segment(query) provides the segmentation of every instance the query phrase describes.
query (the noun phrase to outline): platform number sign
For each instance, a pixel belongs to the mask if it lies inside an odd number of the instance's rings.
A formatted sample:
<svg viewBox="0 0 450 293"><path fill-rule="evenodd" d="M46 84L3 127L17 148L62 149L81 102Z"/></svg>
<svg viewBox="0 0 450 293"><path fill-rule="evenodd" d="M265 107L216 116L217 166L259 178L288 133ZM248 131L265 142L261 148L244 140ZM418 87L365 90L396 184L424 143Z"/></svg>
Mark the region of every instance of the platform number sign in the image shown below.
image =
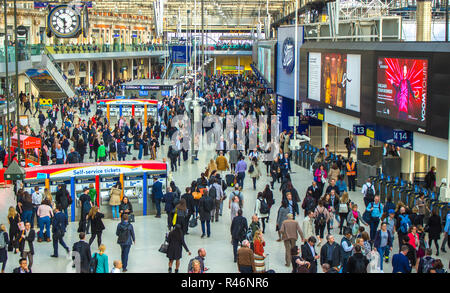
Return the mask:
<svg viewBox="0 0 450 293"><path fill-rule="evenodd" d="M403 130L395 129L393 131L393 137L394 141L399 142L407 142L409 141L408 132Z"/></svg>
<svg viewBox="0 0 450 293"><path fill-rule="evenodd" d="M353 134L356 135L366 135L366 126L364 125L353 125Z"/></svg>

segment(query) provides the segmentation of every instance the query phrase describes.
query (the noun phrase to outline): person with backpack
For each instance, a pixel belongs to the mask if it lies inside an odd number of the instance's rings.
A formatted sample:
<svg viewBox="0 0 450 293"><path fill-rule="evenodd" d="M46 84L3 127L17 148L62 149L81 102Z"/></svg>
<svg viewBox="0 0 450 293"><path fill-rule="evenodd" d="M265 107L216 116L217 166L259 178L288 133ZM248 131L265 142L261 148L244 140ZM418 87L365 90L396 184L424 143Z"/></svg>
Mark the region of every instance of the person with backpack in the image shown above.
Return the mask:
<svg viewBox="0 0 450 293"><path fill-rule="evenodd" d="M218 222L219 219L220 209L222 202L225 198L225 196L224 192L222 188L221 180L215 177L210 179L212 183L209 189L209 196L213 199L214 203L214 208L212 212L212 217L213 221Z"/></svg>
<svg viewBox="0 0 450 293"><path fill-rule="evenodd" d="M200 198L198 206L199 210L200 218L202 233L201 238L204 238L206 235L209 239L211 233L210 230L211 212L214 208L215 207L214 203L211 198L207 195L207 193L206 189L204 190L203 191L203 196Z"/></svg>
<svg viewBox="0 0 450 293"><path fill-rule="evenodd" d="M243 241L245 238L247 233L248 227L247 220L246 218L242 216L243 212L241 208L239 211L238 209L238 214L233 220L230 229L232 241L233 248L234 262L237 262L237 251L239 243Z"/></svg>
<svg viewBox="0 0 450 293"><path fill-rule="evenodd" d="M58 185L58 189L56 193L55 200L56 205L59 205L61 209L61 211L68 215L67 210L68 206L72 204L72 199L70 196L69 192L68 192L65 184L61 184L63 185Z"/></svg>
<svg viewBox="0 0 450 293"><path fill-rule="evenodd" d="M261 221L262 225L262 233L265 233L265 227L266 219L268 218L270 209L266 199L264 197L262 192L259 192L256 199L255 208L254 212Z"/></svg>
<svg viewBox="0 0 450 293"><path fill-rule="evenodd" d="M376 192L374 187L372 183L370 178L368 178L366 183L362 186L362 191L361 191L364 196L364 202L367 209L368 204L374 201L375 194Z"/></svg>
<svg viewBox="0 0 450 293"><path fill-rule="evenodd" d="M330 216L327 208L325 208L323 200L319 200L318 206L315 208L314 213L315 223L314 221L315 227L315 232L319 242L318 246L321 246L322 239L324 238L324 231L328 221L329 221Z"/></svg>
<svg viewBox="0 0 450 293"><path fill-rule="evenodd" d="M79 198L80 204L80 209L81 213L79 225L78 232L87 232L88 229L87 224L87 217L90 211L92 206L91 199L89 195L89 188L87 187L83 187L83 192Z"/></svg>
<svg viewBox="0 0 450 293"><path fill-rule="evenodd" d="M117 161L117 148L118 150L117 144L117 140L113 137L110 143L109 144L109 157L110 161Z"/></svg>
<svg viewBox="0 0 450 293"><path fill-rule="evenodd" d="M128 257L130 249L132 244L136 244L135 237L134 229L132 224L128 222L128 215L124 214L122 217L122 221L118 224L116 231L116 236L118 236L117 242L121 247L121 259L123 266L123 272L127 272Z"/></svg>
<svg viewBox="0 0 450 293"><path fill-rule="evenodd" d="M369 261L366 256L365 257L362 253L362 248L360 245L356 245L354 249L354 253L353 255L349 257L346 270L343 272L348 273L367 273L367 267L369 263Z"/></svg>
<svg viewBox="0 0 450 293"><path fill-rule="evenodd" d="M237 183L234 187L234 190L231 192L230 197L229 204L229 208L231 208L231 201L232 197L237 196L239 199L239 205L241 209L243 208L244 200L244 196L242 192L240 191L240 187Z"/></svg>
<svg viewBox="0 0 450 293"><path fill-rule="evenodd" d="M384 257L386 254L386 251L392 251L393 247L393 234L387 229L387 225L385 222L381 223L380 230L378 230L375 236L374 241L374 247L378 251L380 258L379 256L380 262L380 270L383 271L383 263ZM388 252L387 252L388 255L390 253Z"/></svg>
<svg viewBox="0 0 450 293"><path fill-rule="evenodd" d="M370 228L370 239L374 239L377 231L381 216L382 216L383 212L383 206L380 201L379 196L375 196L373 202L369 203L369 204L366 209L367 212L370 213L370 221L368 221Z"/></svg>
<svg viewBox="0 0 450 293"><path fill-rule="evenodd" d="M103 244L101 244L98 249L99 249L99 252L92 255L90 270L91 273L109 273L108 258L109 257L105 254L106 246Z"/></svg>
<svg viewBox="0 0 450 293"><path fill-rule="evenodd" d="M409 229L412 224L411 218L410 217L406 212L406 208L402 206L398 211L398 213L396 217L396 225L397 223L396 229L398 236L399 248L403 243L403 239L408 233Z"/></svg>
<svg viewBox="0 0 450 293"><path fill-rule="evenodd" d="M258 161L256 157L253 157L248 171L249 175L252 179L253 185L253 189L256 190L256 182L261 176L261 172L259 166Z"/></svg>
<svg viewBox="0 0 450 293"><path fill-rule="evenodd" d="M432 256L432 250L431 248L427 248L426 250L425 248L425 256L420 259L418 267L417 273L429 273L430 269L433 267L433 263L435 259Z"/></svg>
<svg viewBox="0 0 450 293"><path fill-rule="evenodd" d="M127 150L127 146L124 140L118 140L117 143L117 149L118 161L125 161L126 159L126 155L128 154Z"/></svg>
<svg viewBox="0 0 450 293"><path fill-rule="evenodd" d="M8 257L7 252L7 247L9 243L9 239L8 234L6 231L6 229L5 225L1 224L0 227L0 263L2 263L1 273L4 273L5 271L7 261Z"/></svg>

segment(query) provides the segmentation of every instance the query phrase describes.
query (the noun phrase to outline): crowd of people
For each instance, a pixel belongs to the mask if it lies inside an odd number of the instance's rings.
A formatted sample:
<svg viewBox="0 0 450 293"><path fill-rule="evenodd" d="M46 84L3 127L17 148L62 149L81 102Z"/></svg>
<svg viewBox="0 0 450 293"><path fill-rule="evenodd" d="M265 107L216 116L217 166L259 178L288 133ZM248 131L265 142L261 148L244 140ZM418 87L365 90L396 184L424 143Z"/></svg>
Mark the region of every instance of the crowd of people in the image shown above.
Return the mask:
<svg viewBox="0 0 450 293"><path fill-rule="evenodd" d="M347 159L340 156L328 166L330 152L327 146L316 155L312 171L313 180L302 200L300 196L296 175L292 173L290 143L293 132L283 131L279 136L279 146L272 159L266 156L273 146L257 138L257 148L251 147L250 140L257 126L246 118L244 137L240 137L234 128L232 145L227 145L225 138L205 135L213 126L204 128L206 143L214 144L216 152L204 169L198 168L199 172L187 187L179 186L172 179L165 190L158 177L154 177L150 195L156 209L156 218L163 218L161 203L166 216L168 232L160 249L168 257L168 272L179 272L183 249L191 256L187 240L190 229L201 229L201 238L211 238L215 223L222 222L227 204L230 212L230 236L233 258L239 272L270 272L265 236L266 230L274 228L285 248L285 267L291 267L293 273L317 273L319 265L324 273L362 273L383 271L383 263L392 262L393 272L441 273L446 271L438 252L445 252L445 246L450 246L448 235L450 227L449 214L444 226L435 208L427 218L427 205L422 195L413 210L400 202L395 206L389 196L383 205L369 179L361 188L365 206L359 206L350 196L355 196L356 165L349 153L355 148L351 137L345 142L349 151ZM173 118L186 112L185 98L194 87L194 81L186 81L183 95L163 99L156 118L150 116L146 122L140 117L120 118L113 125L100 110L94 112L92 106L97 99L116 96L121 82L114 83L104 82L90 90L82 86L77 87L77 96L65 99L45 112L38 110L39 130L28 126L15 131L42 138L43 148L37 152L41 165L129 160L156 159L163 145L169 144L167 154L163 154L170 162L170 170L176 173L182 162L189 160L189 150L183 148L185 136L176 133L180 125L173 122ZM32 272L35 242L53 242L53 257L58 257L59 244L68 252L78 252L74 255L76 271L87 273L127 272L130 249L136 242L133 207L126 195L121 199L123 187L119 181L109 192L109 204L114 219L118 220L115 234L121 249L121 260L114 260L113 269L109 267L105 241L102 237L105 215L98 209L94 185L84 189L79 198L81 214L77 232L80 240L70 248L64 240L68 225L67 209L72 203L67 187L62 184L54 196L47 188L42 194L38 187L31 194L18 183L15 190L18 205L8 210L9 231L5 225L0 226L0 261L5 269L8 253L20 253L20 266L13 271L20 273ZM196 89L203 99L201 116L219 115L225 121L225 115L239 115L257 118L274 113L274 105L254 76L207 76L204 90ZM189 261L188 272L201 274L209 270L205 265L206 249L200 247L197 256ZM258 190L256 183L264 178L264 164L268 181L263 190ZM17 157L3 149L4 166ZM246 177L250 177L253 189L252 195L244 186ZM92 254L91 245L97 238L98 252ZM252 211L250 224L244 214L244 209ZM399 253L393 251L396 237L398 242ZM269 218L275 219L275 227L269 227ZM334 241L337 234L344 236L340 242ZM444 232L444 240L440 247L438 241ZM29 99L22 96L24 109ZM34 232L35 222L39 227L39 232ZM277 206L275 198L282 198ZM436 250L430 248L434 241Z"/></svg>

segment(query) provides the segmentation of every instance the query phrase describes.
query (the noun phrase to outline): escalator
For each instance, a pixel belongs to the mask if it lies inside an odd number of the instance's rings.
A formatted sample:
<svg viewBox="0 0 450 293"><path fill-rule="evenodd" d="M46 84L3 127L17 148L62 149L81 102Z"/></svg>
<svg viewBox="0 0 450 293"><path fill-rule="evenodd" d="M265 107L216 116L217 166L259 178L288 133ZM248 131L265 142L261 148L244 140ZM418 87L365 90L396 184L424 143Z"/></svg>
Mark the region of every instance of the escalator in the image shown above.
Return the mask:
<svg viewBox="0 0 450 293"><path fill-rule="evenodd" d="M76 94L72 87L67 81L67 77L63 73L61 69L58 65L54 60L49 52L46 49L41 56L41 62L36 65L32 69L28 69L25 73L34 85L39 91L40 95L47 98L55 98L72 97Z"/></svg>

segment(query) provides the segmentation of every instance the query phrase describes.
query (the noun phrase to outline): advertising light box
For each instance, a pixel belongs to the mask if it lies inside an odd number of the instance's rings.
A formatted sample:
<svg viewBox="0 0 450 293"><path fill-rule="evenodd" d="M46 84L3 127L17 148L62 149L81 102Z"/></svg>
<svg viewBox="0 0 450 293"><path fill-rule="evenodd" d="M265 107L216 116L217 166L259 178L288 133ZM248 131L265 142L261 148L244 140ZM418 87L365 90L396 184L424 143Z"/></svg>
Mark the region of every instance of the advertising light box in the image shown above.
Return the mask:
<svg viewBox="0 0 450 293"><path fill-rule="evenodd" d="M377 65L377 94L376 113L377 117L392 119L422 127L426 126L427 93L428 71L428 60L424 59L386 58L379 58Z"/></svg>
<svg viewBox="0 0 450 293"><path fill-rule="evenodd" d="M317 101L324 104L338 107L356 112L360 112L360 86L361 64L361 55L353 54L329 53L322 53L310 52L308 60L308 99Z"/></svg>

